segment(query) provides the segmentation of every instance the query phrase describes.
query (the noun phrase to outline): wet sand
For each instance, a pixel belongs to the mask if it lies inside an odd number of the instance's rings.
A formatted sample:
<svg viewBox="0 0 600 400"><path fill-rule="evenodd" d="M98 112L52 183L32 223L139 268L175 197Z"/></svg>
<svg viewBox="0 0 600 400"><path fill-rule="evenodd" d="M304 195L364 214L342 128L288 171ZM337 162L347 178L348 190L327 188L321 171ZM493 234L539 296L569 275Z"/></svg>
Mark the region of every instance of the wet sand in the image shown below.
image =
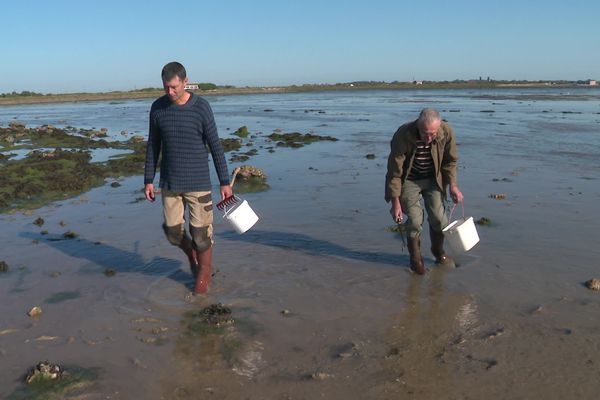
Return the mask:
<svg viewBox="0 0 600 400"><path fill-rule="evenodd" d="M161 229L160 205L138 201L141 177L122 179L120 188L105 186L27 214L1 215L2 259L9 264L9 272L0 274L0 365L0 397L6 397L18 388L29 367L41 360L101 369L99 381L75 398L224 399L360 399L597 398L600 363L599 293L588 290L582 283L600 275L596 239L600 218L596 212L600 194L597 151L599 126L593 118L556 116L557 132L539 123L552 121L540 111L547 105L497 107L493 116L478 112L490 104L472 106L460 100L461 113L445 114L456 128L461 158L460 180L468 216L491 218L492 226L478 226L481 242L460 260L459 269L434 266L426 236L423 247L429 272L424 278L408 273L408 257L398 236L385 230L392 224L381 193L389 138L398 123L412 116L422 103L381 110L383 121L367 107L364 115L344 116L354 99L342 94L318 105L329 114L289 120L281 109L293 103L274 103L275 117L253 116L250 131L274 129L287 122L286 131L305 131L306 126L330 125L315 132L340 137L340 143L315 143L300 149L278 149L274 154L261 154L248 162L267 170L271 191L245 195L262 220L245 235L238 235L217 218L213 285L209 297L190 297L191 279L183 255L165 241ZM236 322L217 335L190 336L190 312L219 301L231 308ZM218 121L249 119L213 103ZM556 139L567 123L578 136ZM44 311L37 319L25 315L36 304ZM75 239L59 240L69 230L78 234ZM504 201L490 198L490 193L506 193ZM46 221L41 228L32 223L38 216ZM117 271L111 278L103 274L108 267ZM597 102L576 107L599 108ZM369 153L377 154L373 161L364 156Z"/></svg>

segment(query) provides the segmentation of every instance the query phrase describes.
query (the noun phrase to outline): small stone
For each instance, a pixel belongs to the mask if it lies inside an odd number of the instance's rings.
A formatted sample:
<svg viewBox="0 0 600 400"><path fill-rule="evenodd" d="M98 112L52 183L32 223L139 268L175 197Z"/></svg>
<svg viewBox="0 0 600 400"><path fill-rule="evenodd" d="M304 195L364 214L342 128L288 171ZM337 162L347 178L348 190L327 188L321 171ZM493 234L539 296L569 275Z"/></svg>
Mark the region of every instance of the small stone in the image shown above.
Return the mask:
<svg viewBox="0 0 600 400"><path fill-rule="evenodd" d="M31 317L36 317L42 314L42 310L39 306L35 306L26 314Z"/></svg>
<svg viewBox="0 0 600 400"><path fill-rule="evenodd" d="M121 184L119 182L115 181L116 182L113 182L109 185L113 188L116 188L121 186Z"/></svg>
<svg viewBox="0 0 600 400"><path fill-rule="evenodd" d="M367 154L366 157L367 159L371 160L375 159L375 154L369 153L371 154Z"/></svg>
<svg viewBox="0 0 600 400"><path fill-rule="evenodd" d="M0 261L0 272L7 272L9 268L8 264L4 261Z"/></svg>
<svg viewBox="0 0 600 400"><path fill-rule="evenodd" d="M322 372L316 372L312 374L311 375L310 377L314 380L318 380L320 381L332 378L333 376L330 374Z"/></svg>
<svg viewBox="0 0 600 400"><path fill-rule="evenodd" d="M116 274L116 270L112 268L106 268L104 272L105 276L110 277L114 276Z"/></svg>
<svg viewBox="0 0 600 400"><path fill-rule="evenodd" d="M596 278L592 279L591 279L585 282L585 285L588 289L596 291L600 291L600 279L594 279Z"/></svg>
<svg viewBox="0 0 600 400"><path fill-rule="evenodd" d="M290 313L291 312L287 309L283 309L281 312L282 315L289 315Z"/></svg>
<svg viewBox="0 0 600 400"><path fill-rule="evenodd" d="M60 378L62 374L61 368L57 365L50 364L48 361L37 363L36 367L32 368L26 377L25 381L29 384L34 382L46 380L54 380Z"/></svg>
<svg viewBox="0 0 600 400"><path fill-rule="evenodd" d="M50 275L50 277L55 278L60 276L61 274L60 272L54 271L56 272L52 272Z"/></svg>
<svg viewBox="0 0 600 400"><path fill-rule="evenodd" d="M75 232L69 231L68 231L64 233L63 236L66 239L73 239L77 237L78 236Z"/></svg>
<svg viewBox="0 0 600 400"><path fill-rule="evenodd" d="M39 217L34 221L33 220L33 224L38 226L41 227L45 222L43 218Z"/></svg>
<svg viewBox="0 0 600 400"><path fill-rule="evenodd" d="M485 217L482 217L476 221L475 222L476 224L484 226L488 226L491 225L491 221L489 218Z"/></svg>
<svg viewBox="0 0 600 400"><path fill-rule="evenodd" d="M499 193L501 194L490 194L489 197L495 199L502 200L506 199L507 195L503 193Z"/></svg>

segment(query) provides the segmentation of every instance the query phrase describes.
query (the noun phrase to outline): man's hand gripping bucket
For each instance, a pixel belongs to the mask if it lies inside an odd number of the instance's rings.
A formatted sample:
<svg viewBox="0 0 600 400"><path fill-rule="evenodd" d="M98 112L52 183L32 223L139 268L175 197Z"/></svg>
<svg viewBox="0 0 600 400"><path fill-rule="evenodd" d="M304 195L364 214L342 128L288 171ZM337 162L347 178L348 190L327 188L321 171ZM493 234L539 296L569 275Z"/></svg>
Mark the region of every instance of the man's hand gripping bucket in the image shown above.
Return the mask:
<svg viewBox="0 0 600 400"><path fill-rule="evenodd" d="M255 225L259 218L252 209L247 201L236 195L229 196L231 197L226 198L217 204L217 208L223 212L223 217L234 229L238 234L242 234ZM233 187L237 174L241 170L237 167L233 173L233 177L230 185Z"/></svg>
<svg viewBox="0 0 600 400"><path fill-rule="evenodd" d="M479 237L472 216L465 219L464 212L464 205L461 201L462 211L462 219L460 219L453 221L442 230L450 247L454 254L460 254L468 251L476 245L479 241ZM456 207L456 203L451 210L449 220L452 221L452 215Z"/></svg>

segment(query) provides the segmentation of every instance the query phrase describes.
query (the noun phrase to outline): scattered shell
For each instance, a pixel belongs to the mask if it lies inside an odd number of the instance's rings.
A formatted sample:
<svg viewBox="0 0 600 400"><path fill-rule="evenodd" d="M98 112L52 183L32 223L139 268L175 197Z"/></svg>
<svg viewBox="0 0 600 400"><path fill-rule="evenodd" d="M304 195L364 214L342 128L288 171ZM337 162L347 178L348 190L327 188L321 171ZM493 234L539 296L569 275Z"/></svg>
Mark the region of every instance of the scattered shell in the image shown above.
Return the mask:
<svg viewBox="0 0 600 400"><path fill-rule="evenodd" d="M498 199L501 200L506 199L507 195L503 193L499 193L501 194L490 194L489 197L494 199Z"/></svg>
<svg viewBox="0 0 600 400"><path fill-rule="evenodd" d="M320 380L320 381L332 378L333 376L334 375L322 372L316 372L310 375L311 380L312 379L315 380Z"/></svg>
<svg viewBox="0 0 600 400"><path fill-rule="evenodd" d="M600 291L600 279L591 279L587 281L586 280L585 285L586 287L591 290Z"/></svg>
<svg viewBox="0 0 600 400"><path fill-rule="evenodd" d="M39 337L33 340L38 341L52 341L60 338L57 336L48 336L44 335Z"/></svg>
<svg viewBox="0 0 600 400"><path fill-rule="evenodd" d="M40 315L42 314L42 310L39 306L35 306L26 314L31 317L35 317Z"/></svg>

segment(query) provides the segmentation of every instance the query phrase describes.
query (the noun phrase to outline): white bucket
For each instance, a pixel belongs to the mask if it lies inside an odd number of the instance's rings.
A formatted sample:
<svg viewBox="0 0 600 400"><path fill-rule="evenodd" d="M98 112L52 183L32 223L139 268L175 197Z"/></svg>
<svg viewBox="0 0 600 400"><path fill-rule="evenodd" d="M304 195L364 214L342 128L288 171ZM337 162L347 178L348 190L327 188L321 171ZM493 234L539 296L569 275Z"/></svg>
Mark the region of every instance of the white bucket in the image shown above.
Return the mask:
<svg viewBox="0 0 600 400"><path fill-rule="evenodd" d="M479 237L472 217L467 217L469 218L456 220L455 220L442 230L452 251L456 254L468 251L476 245L479 241Z"/></svg>
<svg viewBox="0 0 600 400"><path fill-rule="evenodd" d="M246 200L244 200L240 203L235 204L232 208L225 210L223 217L235 230L237 233L242 234L251 228L259 219Z"/></svg>

